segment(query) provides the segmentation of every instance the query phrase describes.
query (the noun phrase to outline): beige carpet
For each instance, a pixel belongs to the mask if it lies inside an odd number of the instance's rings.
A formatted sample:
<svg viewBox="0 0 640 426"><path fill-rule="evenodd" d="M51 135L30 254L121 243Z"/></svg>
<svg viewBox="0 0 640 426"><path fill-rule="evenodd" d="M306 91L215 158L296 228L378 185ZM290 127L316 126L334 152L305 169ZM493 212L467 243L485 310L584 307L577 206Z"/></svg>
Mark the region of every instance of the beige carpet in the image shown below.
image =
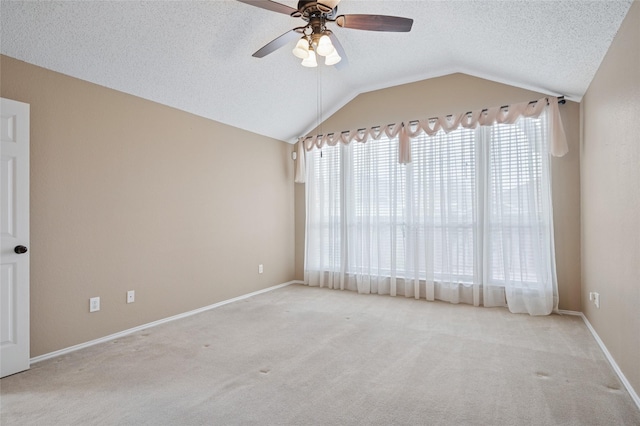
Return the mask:
<svg viewBox="0 0 640 426"><path fill-rule="evenodd" d="M503 309L489 309L305 287L294 285L224 306L220 308L33 365L32 370L0 380L2 425L355 425L640 425L640 414L580 318L568 316L533 317L511 314Z"/></svg>

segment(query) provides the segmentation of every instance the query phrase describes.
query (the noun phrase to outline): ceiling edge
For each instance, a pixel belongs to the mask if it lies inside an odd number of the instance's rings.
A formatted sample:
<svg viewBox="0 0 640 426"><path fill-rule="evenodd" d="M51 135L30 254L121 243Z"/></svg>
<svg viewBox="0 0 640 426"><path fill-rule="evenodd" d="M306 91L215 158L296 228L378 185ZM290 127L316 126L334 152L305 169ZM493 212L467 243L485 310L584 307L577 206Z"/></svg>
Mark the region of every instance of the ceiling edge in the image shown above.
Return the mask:
<svg viewBox="0 0 640 426"><path fill-rule="evenodd" d="M464 67L457 66L434 72L427 72L418 74L389 81L383 84L375 84L361 87L360 90L354 90L346 94L344 98L339 102L329 107L323 111L324 122L359 95L373 91L380 90L402 85L458 73L467 75L498 83L503 84L552 96L564 96L565 99L577 102L581 102L583 94L560 93L551 89L531 84L524 84L508 79L500 78ZM284 141L292 144L296 143L299 137L306 136L318 126L313 123L303 128L305 129L299 136L295 136Z"/></svg>

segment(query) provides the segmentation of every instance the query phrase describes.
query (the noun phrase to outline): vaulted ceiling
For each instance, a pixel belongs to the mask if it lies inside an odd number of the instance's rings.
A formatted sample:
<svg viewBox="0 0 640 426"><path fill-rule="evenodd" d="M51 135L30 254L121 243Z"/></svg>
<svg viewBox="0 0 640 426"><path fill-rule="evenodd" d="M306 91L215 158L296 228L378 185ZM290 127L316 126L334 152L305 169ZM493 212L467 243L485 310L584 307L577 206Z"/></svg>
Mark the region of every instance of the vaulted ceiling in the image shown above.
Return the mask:
<svg viewBox="0 0 640 426"><path fill-rule="evenodd" d="M341 70L321 64L316 68L304 68L291 52L295 41L261 59L252 57L253 52L290 29L304 24L301 20L231 0L195 1L1 1L1 52L11 57L273 138L291 142L317 125L319 104L325 118L359 94L368 91L458 72L549 94L565 94L569 99L581 100L631 4L632 0L590 1L586 0L548 1L415 1L407 0L379 1L341 0L338 14L381 14L414 18L413 30L408 33L386 33L331 27L348 55L348 66ZM295 8L298 1L284 0L280 2Z"/></svg>

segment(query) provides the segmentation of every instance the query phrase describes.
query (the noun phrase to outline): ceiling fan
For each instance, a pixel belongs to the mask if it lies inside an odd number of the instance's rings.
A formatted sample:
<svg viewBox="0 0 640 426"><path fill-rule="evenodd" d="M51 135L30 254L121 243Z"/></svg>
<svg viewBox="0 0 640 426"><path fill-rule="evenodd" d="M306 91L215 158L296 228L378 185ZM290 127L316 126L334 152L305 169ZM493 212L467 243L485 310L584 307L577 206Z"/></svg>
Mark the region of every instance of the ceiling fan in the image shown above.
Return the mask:
<svg viewBox="0 0 640 426"><path fill-rule="evenodd" d="M325 65L334 65L338 68L346 67L346 55L342 46L333 32L327 28L327 23L335 23L340 27L360 30L394 32L410 32L414 19L383 15L352 14L336 16L339 0L324 0L320 2L312 0L300 0L296 9L271 0L237 0L240 2L272 11L285 14L295 18L302 18L308 24L290 30L268 43L253 54L253 57L261 58L271 53L298 38L300 39L293 50L293 54L303 60L301 65L311 67L317 66L316 55L325 56Z"/></svg>

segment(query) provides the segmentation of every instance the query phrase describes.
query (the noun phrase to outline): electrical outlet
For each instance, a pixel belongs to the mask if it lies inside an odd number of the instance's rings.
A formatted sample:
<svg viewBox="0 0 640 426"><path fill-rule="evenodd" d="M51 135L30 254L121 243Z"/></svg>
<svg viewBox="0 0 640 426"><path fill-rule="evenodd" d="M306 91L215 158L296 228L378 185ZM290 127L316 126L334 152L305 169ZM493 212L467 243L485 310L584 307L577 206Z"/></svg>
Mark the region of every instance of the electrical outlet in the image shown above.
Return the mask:
<svg viewBox="0 0 640 426"><path fill-rule="evenodd" d="M131 291L127 291L127 303L133 303L135 300L135 291L133 290L129 290Z"/></svg>
<svg viewBox="0 0 640 426"><path fill-rule="evenodd" d="M600 297L599 293L595 292L593 293L594 297L594 303L596 307L596 308L600 308Z"/></svg>
<svg viewBox="0 0 640 426"><path fill-rule="evenodd" d="M262 274L263 272L263 264L259 264L258 270L259 274Z"/></svg>
<svg viewBox="0 0 640 426"><path fill-rule="evenodd" d="M95 312L100 310L100 297L91 297L89 301L89 312Z"/></svg>

